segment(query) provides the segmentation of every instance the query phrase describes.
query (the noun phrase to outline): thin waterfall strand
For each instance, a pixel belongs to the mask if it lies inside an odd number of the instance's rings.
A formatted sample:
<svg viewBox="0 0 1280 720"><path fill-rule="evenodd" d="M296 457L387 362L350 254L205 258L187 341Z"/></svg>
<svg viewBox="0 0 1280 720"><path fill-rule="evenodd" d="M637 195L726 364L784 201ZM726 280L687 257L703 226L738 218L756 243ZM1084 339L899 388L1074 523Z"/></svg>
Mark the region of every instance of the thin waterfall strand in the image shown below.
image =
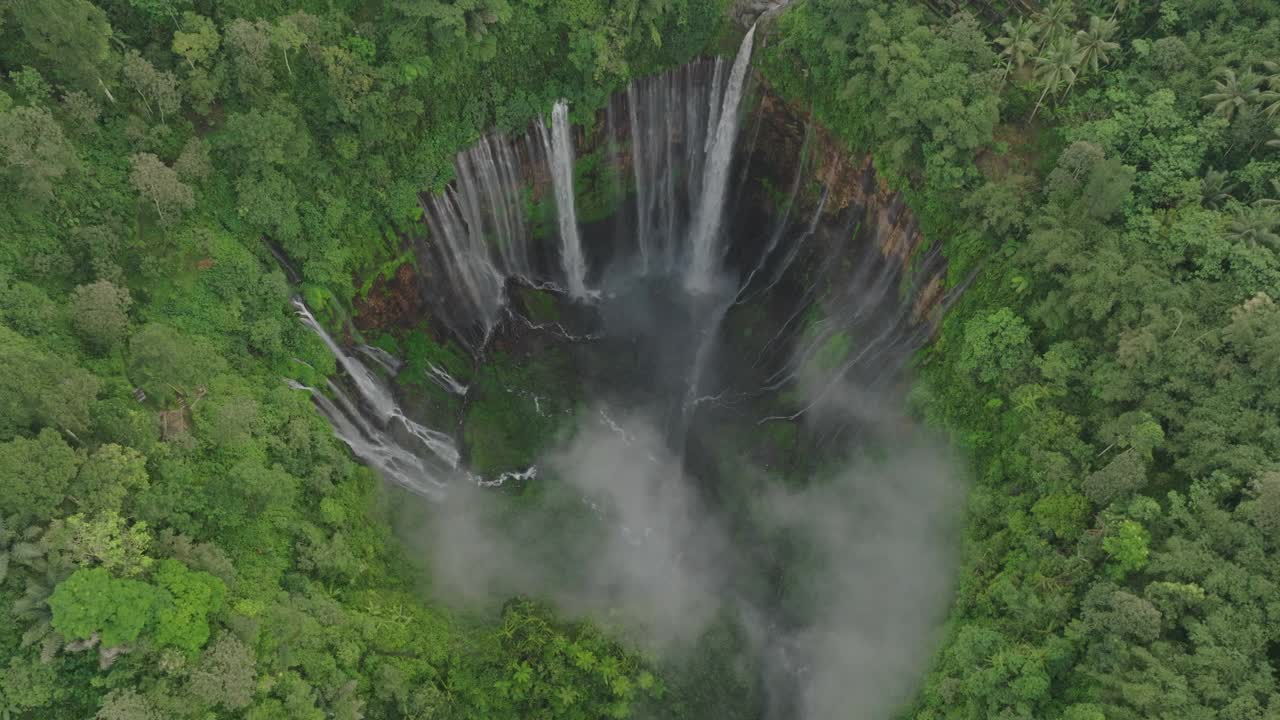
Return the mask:
<svg viewBox="0 0 1280 720"><path fill-rule="evenodd" d="M744 36L733 65L718 117L715 134L709 141L710 145L700 199L694 219L690 240L692 255L685 286L693 292L705 292L710 289L712 276L719 261L719 236L724 207L728 176L738 128L738 111L752 50L755 26Z"/></svg>
<svg viewBox="0 0 1280 720"><path fill-rule="evenodd" d="M574 167L574 151L568 118L568 107L566 101L560 100L553 106L552 123L548 147L555 195L559 234L561 242L561 262L566 279L568 295L576 299L585 299L588 294L585 281L586 265L583 255L575 205L573 177Z"/></svg>

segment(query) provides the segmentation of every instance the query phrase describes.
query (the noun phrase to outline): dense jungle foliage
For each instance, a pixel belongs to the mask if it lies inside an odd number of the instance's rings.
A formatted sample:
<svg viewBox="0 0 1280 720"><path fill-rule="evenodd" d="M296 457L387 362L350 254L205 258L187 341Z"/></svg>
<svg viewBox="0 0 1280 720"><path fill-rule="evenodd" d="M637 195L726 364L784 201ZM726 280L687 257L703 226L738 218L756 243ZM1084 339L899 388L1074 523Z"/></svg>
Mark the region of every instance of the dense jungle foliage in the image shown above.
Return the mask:
<svg viewBox="0 0 1280 720"><path fill-rule="evenodd" d="M335 371L333 358L291 315L288 283L261 239L266 235L296 261L313 307L343 308L360 286L352 276L394 262L401 251L394 229L418 217L417 193L448 181L454 153L488 129L521 126L563 96L591 109L632 75L681 62L704 48L723 23L720 3L676 0L389 0L385 2L242 0L0 0L0 615L0 717L121 720L188 718L620 718L664 690L644 661L590 625L561 621L537 604L513 599L496 615L462 616L422 602L421 583L391 538L378 479L351 459L306 397L281 383L281 376L322 379Z"/></svg>
<svg viewBox="0 0 1280 720"><path fill-rule="evenodd" d="M755 687L725 687L702 666L665 675L606 631L515 598L495 614L464 614L423 602L425 584L390 533L379 479L356 463L285 375L322 383L334 359L291 315L288 284L262 237L297 261L307 299L333 319L377 273L402 262L396 230L417 219L417 193L448 181L453 154L491 127L518 128L563 96L590 110L628 79L703 52L722 30L724 3L714 0L0 0L0 630L0 718L155 720L162 718L591 718L644 716L647 705L759 708ZM1038 2L799 0L761 42L756 63L771 82L859 152L868 151L948 257L952 286L965 289L922 358L913 405L968 453L974 477L954 608L920 696L902 717L1080 720L1280 718L1280 142L1280 5L1270 0L1049 0ZM516 449L468 424L496 468ZM439 348L397 347L417 363ZM708 654L739 640L709 635Z"/></svg>
<svg viewBox="0 0 1280 720"><path fill-rule="evenodd" d="M785 14L764 73L857 149L871 152L949 258L952 285L967 287L922 363L915 405L968 452L974 465L962 570L943 646L910 718L1113 720L1280 718L1280 561L1280 77L1280 4L1263 0L1061 0L1012 4L1001 19L984 2L949 17L923 4L848 0L807 0Z"/></svg>

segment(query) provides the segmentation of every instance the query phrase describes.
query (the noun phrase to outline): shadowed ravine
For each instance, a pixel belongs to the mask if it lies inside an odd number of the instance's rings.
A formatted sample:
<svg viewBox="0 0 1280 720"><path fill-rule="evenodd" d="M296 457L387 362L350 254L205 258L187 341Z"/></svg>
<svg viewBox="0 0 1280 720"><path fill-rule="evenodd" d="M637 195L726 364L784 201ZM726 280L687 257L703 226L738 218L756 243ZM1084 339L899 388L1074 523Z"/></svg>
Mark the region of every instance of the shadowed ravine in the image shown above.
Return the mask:
<svg viewBox="0 0 1280 720"><path fill-rule="evenodd" d="M749 72L754 28L733 59L700 60L657 77L638 79L599 113L594 126L573 128L564 102L522 137L489 136L457 157L457 180L445 194L423 199L424 236L415 244L422 295L431 318L483 368L499 345L553 348L570 359L562 390L576 399L561 437L530 466L503 468L486 476L467 468L471 450L450 426L433 429L407 416L398 360L372 348L342 348L298 301L299 316L336 354L345 377L325 390L304 387L353 452L394 484L428 500L398 506L399 527L428 556L440 595L471 600L529 594L550 597L567 612L621 611L624 627L677 668L712 628L733 627L738 641L710 660L750 691L717 717L886 717L914 690L948 600L960 487L945 452L907 416L908 362L928 338L942 302L940 257L926 248L902 202L879 189L871 165L850 160L818 129L759 85ZM602 156L608 187L575 187L575 157ZM471 387L434 362L426 372L443 393L469 403ZM552 293L556 319L535 318L522 298L534 291ZM602 193L617 200L605 213L581 201ZM512 496L533 497L515 510Z"/></svg>

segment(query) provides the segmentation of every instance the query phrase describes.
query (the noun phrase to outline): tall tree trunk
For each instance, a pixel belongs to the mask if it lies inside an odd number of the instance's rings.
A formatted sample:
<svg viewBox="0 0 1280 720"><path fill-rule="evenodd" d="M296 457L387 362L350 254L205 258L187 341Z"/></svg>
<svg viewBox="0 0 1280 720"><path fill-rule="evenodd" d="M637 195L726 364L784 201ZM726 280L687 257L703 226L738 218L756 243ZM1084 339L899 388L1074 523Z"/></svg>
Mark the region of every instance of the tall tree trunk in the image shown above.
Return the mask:
<svg viewBox="0 0 1280 720"><path fill-rule="evenodd" d="M102 89L105 95L110 102L114 104L116 101L113 95L105 84L99 76L97 79L99 85Z"/></svg>
<svg viewBox="0 0 1280 720"><path fill-rule="evenodd" d="M1048 93L1050 89L1050 86L1046 85L1046 87L1042 94L1038 100L1033 112L1028 121L1029 123L1033 121L1042 103L1044 98Z"/></svg>

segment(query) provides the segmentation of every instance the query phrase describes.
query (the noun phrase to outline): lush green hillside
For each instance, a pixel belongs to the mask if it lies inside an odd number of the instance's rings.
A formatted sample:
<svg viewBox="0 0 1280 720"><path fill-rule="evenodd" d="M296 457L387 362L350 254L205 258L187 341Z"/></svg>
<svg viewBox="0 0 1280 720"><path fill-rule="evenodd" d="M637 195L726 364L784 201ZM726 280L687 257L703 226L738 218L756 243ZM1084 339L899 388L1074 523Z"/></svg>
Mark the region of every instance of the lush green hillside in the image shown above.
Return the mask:
<svg viewBox="0 0 1280 720"><path fill-rule="evenodd" d="M352 275L385 265L401 252L393 229L418 217L417 192L448 180L453 154L487 128L522 125L563 95L591 108L632 74L682 61L708 44L722 21L719 3L671 1L415 0L312 2L179 0L16 0L0 4L0 524L0 718L456 718L627 717L638 700L662 692L641 661L589 626L562 623L534 604L512 601L499 616L461 617L424 604L381 514L379 481L353 462L304 394L283 385L282 375L319 382L335 368L325 349L291 317L288 284L261 238L267 235L297 261L313 306L339 309L357 289Z"/></svg>
<svg viewBox="0 0 1280 720"><path fill-rule="evenodd" d="M909 197L929 236L946 250L953 285L968 287L923 360L916 405L969 453L976 482L969 498L965 556L945 644L911 717L1101 720L1280 717L1280 603L1280 304L1280 4L1191 0L1154 3L1052 0L1036 15L1011 14L1004 25L964 14L941 18L925 4L842 0L807 0L785 15L765 73L859 151L868 150Z"/></svg>
<svg viewBox="0 0 1280 720"><path fill-rule="evenodd" d="M592 718L633 716L666 695L663 718L704 707L747 718L764 712L763 689L730 684L744 640L719 625L699 641L707 661L662 679L648 660L591 624L567 622L535 603L515 598L497 612L459 613L423 602L425 584L386 525L387 494L283 375L318 385L336 369L325 348L290 316L290 287L263 237L296 261L308 302L334 321L381 271L401 264L400 230L418 219L417 192L448 181L453 154L490 127L516 128L563 96L591 109L633 75L681 62L711 44L723 26L720 0L98 0L0 0L0 695L0 718L167 718ZM805 105L856 154L869 151L949 260L951 286L965 290L920 361L914 408L953 438L972 464L963 562L944 642L907 718L1098 720L1280 717L1280 118L1280 5L1270 0L1059 0L1031 3L950 1L799 0L760 43L756 63L782 92ZM487 468L525 460L536 431L495 404L464 429ZM414 368L440 351L405 345ZM498 427L523 444L500 443L483 423Z"/></svg>

